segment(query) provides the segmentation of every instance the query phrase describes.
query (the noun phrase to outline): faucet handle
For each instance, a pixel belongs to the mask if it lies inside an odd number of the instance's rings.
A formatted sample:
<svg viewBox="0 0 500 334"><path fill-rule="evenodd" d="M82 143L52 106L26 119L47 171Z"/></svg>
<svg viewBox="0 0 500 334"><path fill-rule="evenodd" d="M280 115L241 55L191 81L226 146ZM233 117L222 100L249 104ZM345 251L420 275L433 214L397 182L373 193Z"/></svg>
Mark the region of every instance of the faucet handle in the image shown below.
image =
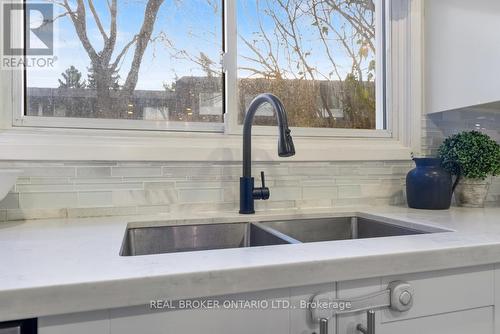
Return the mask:
<svg viewBox="0 0 500 334"><path fill-rule="evenodd" d="M261 171L261 179L262 187L253 189L253 197L254 199L265 200L269 199L270 195L270 190L265 185L265 176L263 171Z"/></svg>

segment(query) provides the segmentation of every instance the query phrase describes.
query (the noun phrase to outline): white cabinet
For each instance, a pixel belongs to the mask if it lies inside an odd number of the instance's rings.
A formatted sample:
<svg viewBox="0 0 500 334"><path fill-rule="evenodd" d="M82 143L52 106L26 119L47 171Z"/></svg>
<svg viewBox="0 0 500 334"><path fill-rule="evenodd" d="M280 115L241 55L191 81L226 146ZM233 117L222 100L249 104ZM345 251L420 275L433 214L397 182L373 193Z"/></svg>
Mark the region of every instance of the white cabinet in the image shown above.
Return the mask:
<svg viewBox="0 0 500 334"><path fill-rule="evenodd" d="M448 313L420 318L415 318L402 321L398 321L381 324L377 330L381 334L423 334L489 334L493 334L493 324L494 320L493 313L493 307L480 308Z"/></svg>
<svg viewBox="0 0 500 334"><path fill-rule="evenodd" d="M152 310L147 306L134 307L112 310L110 314L110 334L156 334L171 333L194 334L213 334L236 333L246 334L265 333L270 333L282 334L289 333L289 316L287 310L271 308L272 302L281 303L289 300L287 289L250 294L218 298L221 306L215 309ZM257 307L245 308L244 303L256 301L262 304ZM241 304L242 308L234 306Z"/></svg>
<svg viewBox="0 0 500 334"><path fill-rule="evenodd" d="M218 298L218 300L249 301L266 302L256 308L246 309L227 307L216 309L169 309L153 310L148 306L140 306L68 315L39 318L39 334L168 334L172 333L193 334L319 334L318 324L312 322L309 310L304 307L304 302L309 301L317 293L330 293L332 297L347 299L384 290L391 281L401 280L409 282L414 290L414 304L410 310L402 313L385 309L376 310L376 334L418 334L485 334L500 333L500 314L497 305L500 299L500 272L493 266L483 266L473 268L467 268L374 278L352 281L327 283L320 285L280 289ZM329 334L359 334L355 327L359 324L366 325L366 312L359 312L333 317L329 322Z"/></svg>
<svg viewBox="0 0 500 334"><path fill-rule="evenodd" d="M342 282L338 284L338 295L344 297L351 297L381 290L386 288L390 281L401 280L409 282L414 290L414 304L410 310L402 313L388 309L384 309L376 311L376 334L414 333L437 334L471 334L489 334L494 333L495 271L492 266L483 266L476 268L470 268L394 276L377 279ZM357 323L366 324L366 312L338 316L338 333L359 334L356 330Z"/></svg>
<svg viewBox="0 0 500 334"><path fill-rule="evenodd" d="M42 317L38 319L38 334L91 334L109 334L109 310L105 310L101 311L86 312L46 317Z"/></svg>
<svg viewBox="0 0 500 334"><path fill-rule="evenodd" d="M500 101L500 61L500 26L500 0L425 0L425 88L426 110L430 113L462 108L482 104Z"/></svg>
<svg viewBox="0 0 500 334"><path fill-rule="evenodd" d="M227 296L209 299L219 301L219 309L152 309L147 305L68 315L45 317L39 319L39 334L168 334L172 333L193 334L288 334L292 333L303 334L310 334L318 331L318 325L311 321L308 309L304 308L303 301L309 301L313 295L319 292L331 291L333 297L335 284L329 283L313 286L290 288L238 295ZM330 323L330 333L334 333L335 321ZM252 306L244 302L255 303Z"/></svg>
<svg viewBox="0 0 500 334"><path fill-rule="evenodd" d="M310 334L318 331L317 324L312 323L307 309L303 308L303 301L309 301L313 295L319 292L330 291L334 294L334 283L311 286L283 289L240 295L235 295L217 298L221 301L222 308L208 310L200 309L153 312L147 307L137 307L112 310L110 314L110 334L149 334L172 333L195 334L288 334L292 333L303 334ZM260 303L257 307L253 306L249 309L242 309L231 307L228 301L244 301ZM335 322L331 322L330 327L330 333L334 333Z"/></svg>

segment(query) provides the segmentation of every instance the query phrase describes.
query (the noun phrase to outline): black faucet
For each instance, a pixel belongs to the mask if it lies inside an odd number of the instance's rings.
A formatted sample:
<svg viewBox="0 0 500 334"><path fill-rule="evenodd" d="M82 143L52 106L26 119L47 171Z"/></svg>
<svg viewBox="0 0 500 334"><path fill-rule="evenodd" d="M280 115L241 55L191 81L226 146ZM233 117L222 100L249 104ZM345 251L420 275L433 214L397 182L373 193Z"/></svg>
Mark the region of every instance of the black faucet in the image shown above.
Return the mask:
<svg viewBox="0 0 500 334"><path fill-rule="evenodd" d="M289 157L295 155L295 149L291 135L291 131L288 127L287 115L284 107L281 101L274 95L267 93L258 96L252 101L245 115L243 131L243 175L240 179L240 214L251 214L255 213L254 208L254 199L266 200L270 198L270 193L269 188L265 187L265 183L264 172L261 172L262 187L258 188L254 188L254 179L251 175L251 133L253 120L256 112L261 105L267 102L273 107L278 121L279 136L278 145L278 155L281 157Z"/></svg>

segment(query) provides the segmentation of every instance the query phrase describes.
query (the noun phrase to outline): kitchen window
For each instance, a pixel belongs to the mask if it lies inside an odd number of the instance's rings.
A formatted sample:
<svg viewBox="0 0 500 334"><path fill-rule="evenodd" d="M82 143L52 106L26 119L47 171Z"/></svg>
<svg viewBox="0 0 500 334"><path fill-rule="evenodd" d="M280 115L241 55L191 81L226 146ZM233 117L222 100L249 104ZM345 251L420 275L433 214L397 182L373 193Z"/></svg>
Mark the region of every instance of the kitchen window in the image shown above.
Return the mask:
<svg viewBox="0 0 500 334"><path fill-rule="evenodd" d="M34 138L48 147L40 153L43 158L66 157L73 154L73 150L59 150L60 145L88 145L90 158L148 160L169 147L175 152L169 159L197 160L238 158L244 113L252 98L261 92L272 92L284 102L298 150L296 159L313 160L403 159L419 141L421 102L421 21L423 9L421 3L408 0L368 0L354 1L332 0L254 0L126 1L40 0L19 2L26 8L32 3L53 4L54 67L44 68L26 66L24 70L0 71L3 98L12 117L2 116L3 127L9 129L10 141L17 144ZM275 139L274 116L265 106L257 113L253 132L261 138L254 143L266 159L274 159L271 152ZM12 31L10 39L24 46L26 59L31 58L30 49L38 36L35 28L45 20L34 11L23 10L9 17L21 27L24 19L29 19L29 29ZM23 147L16 147L8 156L22 157ZM177 154L180 145L183 151Z"/></svg>
<svg viewBox="0 0 500 334"><path fill-rule="evenodd" d="M384 71L384 54L385 43L384 30L383 15L376 15L385 11L382 1L364 0L360 1L328 0L239 0L237 4L238 46L238 98L239 124L241 124L247 106L256 93L271 92L283 99L286 108L290 125L295 127L310 128L384 129L384 106L377 112L376 98L384 100L383 85ZM256 120L257 125L274 125L276 121L268 107L263 107Z"/></svg>
<svg viewBox="0 0 500 334"><path fill-rule="evenodd" d="M134 2L104 1L44 1L54 6L55 63L51 68L26 68L24 77L25 101L22 113L16 120L18 125L66 127L176 130L195 131L224 131L224 126L236 128L241 125L245 110L253 97L264 92L272 92L284 101L292 128L386 130L383 80L385 76L384 66L385 44L383 16L385 9L382 0L345 1L331 0L238 0L225 5L222 0L196 0L177 2L154 0ZM256 125L275 125L275 117L269 108L263 107L256 116ZM42 2L28 1L25 20L35 21L39 18L29 10L29 4ZM237 98L227 99L227 85L236 83L238 87L231 87ZM37 38L32 31L25 29L25 39ZM228 117L237 118L237 122L223 122ZM230 63L236 63L236 69L230 68Z"/></svg>
<svg viewBox="0 0 500 334"><path fill-rule="evenodd" d="M223 39L222 0L165 1L161 0L137 1L46 1L53 5L54 15L53 35L56 39L54 53L57 58L52 68L25 69L25 100L24 117L45 125L65 124L70 127L93 127L128 128L194 130L223 130L223 79L221 61ZM37 20L27 3L25 20ZM31 31L25 29L25 38L36 38Z"/></svg>

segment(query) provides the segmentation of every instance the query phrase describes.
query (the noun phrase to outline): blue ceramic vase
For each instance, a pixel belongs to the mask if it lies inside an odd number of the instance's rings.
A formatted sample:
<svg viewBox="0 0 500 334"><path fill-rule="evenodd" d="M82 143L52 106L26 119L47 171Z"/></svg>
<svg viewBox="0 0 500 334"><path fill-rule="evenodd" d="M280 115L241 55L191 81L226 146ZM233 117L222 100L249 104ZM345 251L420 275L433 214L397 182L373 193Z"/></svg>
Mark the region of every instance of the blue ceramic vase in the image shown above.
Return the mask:
<svg viewBox="0 0 500 334"><path fill-rule="evenodd" d="M406 179L407 201L409 207L417 209L440 210L445 210L450 208L452 196L455 187L458 182L453 183L453 179L451 174L441 166L441 159L437 158L413 158L416 164L416 168L410 171L407 175Z"/></svg>

